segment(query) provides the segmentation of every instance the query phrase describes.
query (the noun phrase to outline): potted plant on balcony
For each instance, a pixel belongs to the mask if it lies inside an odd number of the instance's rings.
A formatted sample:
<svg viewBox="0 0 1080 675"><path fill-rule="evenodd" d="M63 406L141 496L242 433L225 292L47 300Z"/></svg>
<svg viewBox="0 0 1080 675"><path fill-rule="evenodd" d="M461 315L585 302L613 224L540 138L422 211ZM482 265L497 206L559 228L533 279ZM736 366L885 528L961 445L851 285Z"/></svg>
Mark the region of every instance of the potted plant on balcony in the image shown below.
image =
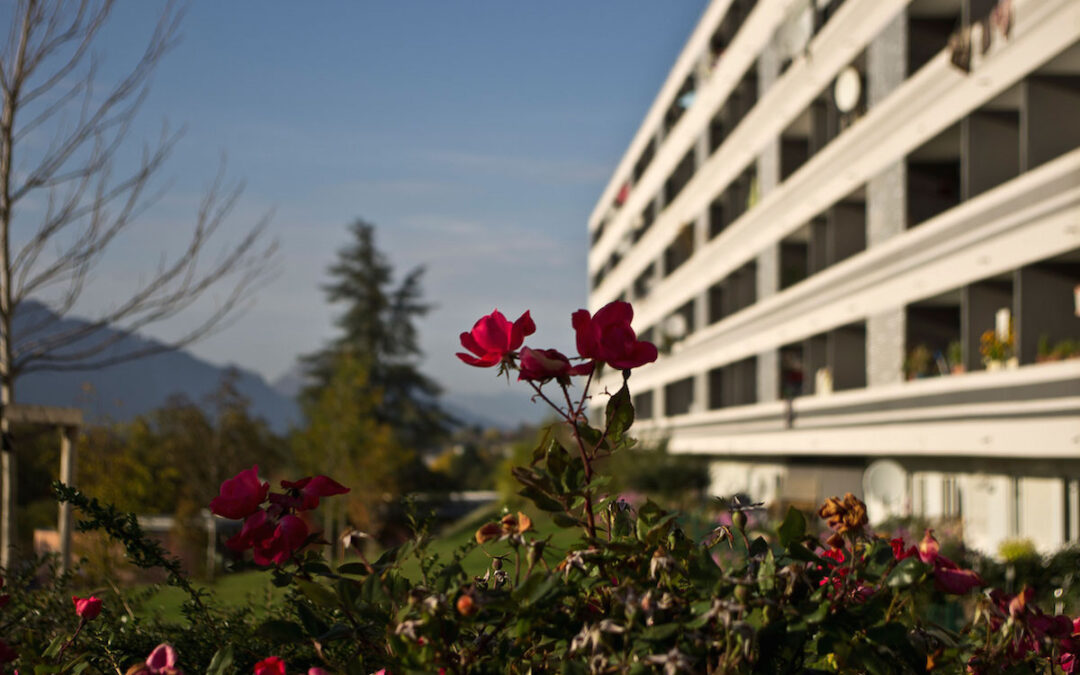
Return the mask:
<svg viewBox="0 0 1080 675"><path fill-rule="evenodd" d="M927 377L931 375L931 366L933 359L930 349L924 344L919 344L912 349L908 354L905 360L904 367L906 380L910 380Z"/></svg>
<svg viewBox="0 0 1080 675"><path fill-rule="evenodd" d="M988 330L983 333L980 339L980 353L987 370L991 371L1018 367L1018 361L1014 354L1015 335L1012 320L1008 324L1008 330L1006 335L1000 336L996 330Z"/></svg>
<svg viewBox="0 0 1080 675"><path fill-rule="evenodd" d="M948 344L946 351L947 353L947 360L952 374L962 374L967 371L963 359L962 343L958 340L954 340Z"/></svg>

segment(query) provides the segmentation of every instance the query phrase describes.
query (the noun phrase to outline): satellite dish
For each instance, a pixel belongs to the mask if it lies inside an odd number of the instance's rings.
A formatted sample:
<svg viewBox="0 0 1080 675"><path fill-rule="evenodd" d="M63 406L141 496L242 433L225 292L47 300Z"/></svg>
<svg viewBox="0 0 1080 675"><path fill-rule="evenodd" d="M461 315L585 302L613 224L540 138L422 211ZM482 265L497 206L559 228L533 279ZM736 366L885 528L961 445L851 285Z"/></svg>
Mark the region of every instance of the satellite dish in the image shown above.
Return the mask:
<svg viewBox="0 0 1080 675"><path fill-rule="evenodd" d="M868 501L873 500L877 501L891 513L897 512L903 505L906 498L907 488L907 473L900 464L892 460L878 460L873 462L868 466L863 475L863 489Z"/></svg>
<svg viewBox="0 0 1080 675"><path fill-rule="evenodd" d="M861 76L856 68L849 66L838 75L834 85L834 99L839 112L848 113L855 109L859 102L862 90Z"/></svg>
<svg viewBox="0 0 1080 675"><path fill-rule="evenodd" d="M677 340L683 338L686 334L688 327L686 318L681 314L674 314L667 319L665 326L665 333L670 337Z"/></svg>

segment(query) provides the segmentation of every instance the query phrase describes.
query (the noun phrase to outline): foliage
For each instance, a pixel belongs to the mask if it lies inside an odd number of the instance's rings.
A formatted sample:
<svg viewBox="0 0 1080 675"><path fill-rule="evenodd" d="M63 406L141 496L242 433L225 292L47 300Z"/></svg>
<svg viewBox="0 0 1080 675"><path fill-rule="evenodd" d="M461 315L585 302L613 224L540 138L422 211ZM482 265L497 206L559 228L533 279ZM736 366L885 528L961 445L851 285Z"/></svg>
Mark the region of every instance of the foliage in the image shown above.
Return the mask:
<svg viewBox="0 0 1080 675"><path fill-rule="evenodd" d="M1068 338L1064 339L1052 344L1048 336L1044 334L1040 336L1037 351L1037 360L1040 362L1064 360L1080 356L1080 339Z"/></svg>
<svg viewBox="0 0 1080 675"><path fill-rule="evenodd" d="M629 305L594 322L577 321L580 345L592 356L569 368L569 360L546 351L529 368L524 381L557 416L523 465L512 469L522 495L574 540L565 547L537 532L527 512L508 513L480 524L473 538L449 554L435 551L425 527L413 522L415 537L377 557L366 555L365 537L356 533L348 538L357 558L333 567L319 555L317 533L283 548L270 570L275 584L291 589L282 613L261 621L254 636L272 637L275 645L261 657L281 656L292 670L365 674L384 668L393 673L920 673L1076 672L1080 643L1068 618L1042 612L1029 588L1014 594L973 592L987 584L978 572L952 561L928 530L918 544L881 537L868 530L865 505L851 494L827 499L818 512L832 534L822 543L802 512L791 508L773 532L759 533L748 529L748 512L760 507L734 498L729 502L731 524L718 526L700 542L687 535L676 515L649 500L635 508L621 501L600 469L605 459L630 452L634 416L629 382L632 369L656 354L641 348L629 326ZM308 497L341 492L325 477L282 483L285 493L269 495L250 469L223 484L217 501L261 528L270 519L283 525L293 512L314 508ZM178 649L178 666L189 672L218 672L225 657L260 644L242 631L215 634L215 626L222 624L193 592L188 616L201 645ZM141 540L133 520L62 489L61 493L92 517L79 527L104 527L124 542L135 562L171 564ZM596 362L625 364L621 386L603 402L602 418L596 427L589 423L585 410ZM944 596L966 599L972 614L957 630L937 625L928 610ZM519 366L514 340L487 340L485 349L503 343L506 350L483 363L513 372ZM78 643L66 658L99 662L107 653L97 642ZM483 575L469 574L461 564L469 553L481 552L490 562ZM21 666L57 660L18 643ZM260 536L275 540L285 535L280 527L260 529ZM571 396L570 377L585 379L576 396ZM581 344L581 331L609 325ZM57 630L55 641L72 640Z"/></svg>
<svg viewBox="0 0 1080 675"><path fill-rule="evenodd" d="M427 448L445 436L450 419L437 404L439 385L419 371L415 363L421 354L415 322L431 309L422 299L421 283L423 268L412 269L395 285L393 267L375 244L375 226L358 219L350 227L354 242L339 250L337 261L327 270L332 280L323 287L331 304L345 304L345 309L335 322L341 333L329 346L303 359L312 383L302 395L309 403L318 399L320 392L332 384L343 355L358 360L367 373L365 387L377 392L373 412L376 421L392 428L397 444L415 451Z"/></svg>
<svg viewBox="0 0 1080 675"><path fill-rule="evenodd" d="M1014 355L1015 335L1014 322L1010 319L1008 326L1008 334L1003 338L994 330L984 331L980 338L980 353L985 364L994 361L1006 361Z"/></svg>
<svg viewBox="0 0 1080 675"><path fill-rule="evenodd" d="M121 509L144 513L192 514L203 508L217 492L218 486L239 467L258 461L272 470L283 462L283 442L270 431L265 421L252 417L249 411L250 402L236 389L236 372L225 374L216 391L208 396L203 407L181 396L172 397L164 407L140 416L129 423L88 429L79 438L80 484L85 491Z"/></svg>
<svg viewBox="0 0 1080 675"><path fill-rule="evenodd" d="M1033 542L1029 539L1010 539L1000 542L998 549L998 554L1001 559L1008 563L1012 563L1029 558L1038 558L1038 553Z"/></svg>
<svg viewBox="0 0 1080 675"><path fill-rule="evenodd" d="M332 507L338 509L348 508L348 519L362 529L371 529L379 520L386 495L399 494L398 478L400 471L412 461L413 453L398 444L391 427L377 418L376 410L381 404L381 391L372 385L366 363L349 351L337 355L328 383L303 401L306 425L292 435L293 458L301 469L311 474L325 467L334 467L335 474L343 481L354 488L348 503ZM341 527L336 524L327 528L330 533ZM346 513L342 510L337 521L344 520Z"/></svg>

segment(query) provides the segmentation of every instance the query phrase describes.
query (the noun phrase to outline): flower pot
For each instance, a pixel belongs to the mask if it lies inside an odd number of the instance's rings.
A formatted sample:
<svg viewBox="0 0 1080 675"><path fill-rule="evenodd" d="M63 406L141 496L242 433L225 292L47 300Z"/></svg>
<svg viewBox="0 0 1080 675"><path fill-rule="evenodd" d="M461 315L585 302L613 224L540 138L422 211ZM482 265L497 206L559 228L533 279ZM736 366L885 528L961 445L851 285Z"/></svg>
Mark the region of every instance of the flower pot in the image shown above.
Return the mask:
<svg viewBox="0 0 1080 675"><path fill-rule="evenodd" d="M994 359L995 360L989 360L985 362L987 372L988 371L996 371L1003 370L1005 365L1003 361Z"/></svg>

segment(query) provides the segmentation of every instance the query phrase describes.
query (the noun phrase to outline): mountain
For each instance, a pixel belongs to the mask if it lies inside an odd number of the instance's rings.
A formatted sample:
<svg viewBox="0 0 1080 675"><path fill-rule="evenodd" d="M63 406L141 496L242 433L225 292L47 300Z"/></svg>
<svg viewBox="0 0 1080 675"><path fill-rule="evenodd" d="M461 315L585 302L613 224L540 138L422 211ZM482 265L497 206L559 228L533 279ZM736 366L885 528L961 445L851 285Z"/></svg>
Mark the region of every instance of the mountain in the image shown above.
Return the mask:
<svg viewBox="0 0 1080 675"><path fill-rule="evenodd" d="M207 396L216 389L229 370L236 370L236 387L250 402L252 415L265 419L274 431L281 433L299 422L299 411L294 399L275 390L259 374L232 366L217 366L202 360L183 350L176 350L96 370L77 372L33 372L19 378L16 384L16 399L19 403L76 407L81 408L87 421L94 422L107 420L126 421L164 405L171 396L179 394L203 405ZM117 339L105 354L120 354L152 345L156 341L134 334L106 328L101 335L102 339ZM50 310L39 302L27 301L20 305L14 320L13 333L18 336L22 327L52 316ZM51 323L48 332L66 332L87 325L87 321L65 316Z"/></svg>

